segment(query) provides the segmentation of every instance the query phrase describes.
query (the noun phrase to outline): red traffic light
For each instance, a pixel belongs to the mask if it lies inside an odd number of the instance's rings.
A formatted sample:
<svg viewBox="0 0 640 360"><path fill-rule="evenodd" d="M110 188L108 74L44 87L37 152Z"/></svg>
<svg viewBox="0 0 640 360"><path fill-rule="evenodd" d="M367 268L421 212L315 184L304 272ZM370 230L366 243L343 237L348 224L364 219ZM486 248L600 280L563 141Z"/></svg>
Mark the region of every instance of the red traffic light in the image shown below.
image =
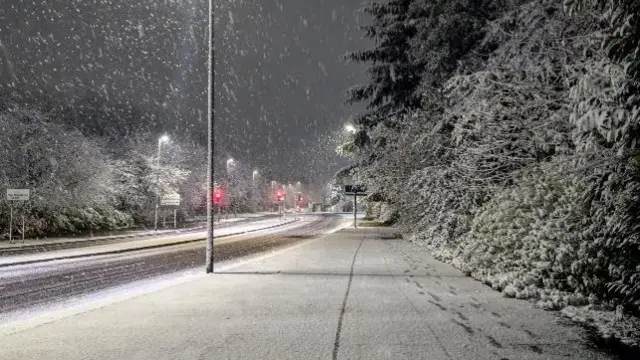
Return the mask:
<svg viewBox="0 0 640 360"><path fill-rule="evenodd" d="M281 191L277 191L276 193L275 200L278 201L283 201L284 197L284 193Z"/></svg>
<svg viewBox="0 0 640 360"><path fill-rule="evenodd" d="M224 195L222 191L218 190L215 190L213 194L213 203L217 205L222 203Z"/></svg>

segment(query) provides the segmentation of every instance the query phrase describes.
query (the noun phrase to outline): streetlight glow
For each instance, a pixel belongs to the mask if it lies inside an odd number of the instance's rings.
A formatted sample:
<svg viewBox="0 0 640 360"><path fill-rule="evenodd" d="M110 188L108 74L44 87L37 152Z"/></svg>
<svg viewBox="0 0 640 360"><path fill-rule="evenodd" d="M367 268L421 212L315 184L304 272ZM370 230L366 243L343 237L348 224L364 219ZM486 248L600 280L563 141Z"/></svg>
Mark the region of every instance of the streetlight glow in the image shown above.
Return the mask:
<svg viewBox="0 0 640 360"><path fill-rule="evenodd" d="M229 158L226 162L226 167L228 172L230 167L231 166L235 165L235 160L233 158Z"/></svg>
<svg viewBox="0 0 640 360"><path fill-rule="evenodd" d="M345 127L345 131L349 132L354 133L356 132L356 128L351 124L346 124Z"/></svg>
<svg viewBox="0 0 640 360"><path fill-rule="evenodd" d="M162 135L159 139L159 141L160 143L169 141L169 136L165 134L166 135Z"/></svg>

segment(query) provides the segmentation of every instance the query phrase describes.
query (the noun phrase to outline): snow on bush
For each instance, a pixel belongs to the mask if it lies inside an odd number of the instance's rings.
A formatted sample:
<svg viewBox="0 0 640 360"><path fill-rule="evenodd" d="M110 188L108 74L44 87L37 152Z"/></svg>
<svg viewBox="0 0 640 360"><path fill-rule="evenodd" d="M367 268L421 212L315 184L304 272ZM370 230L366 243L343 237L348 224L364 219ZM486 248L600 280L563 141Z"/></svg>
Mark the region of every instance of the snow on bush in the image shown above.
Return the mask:
<svg viewBox="0 0 640 360"><path fill-rule="evenodd" d="M640 348L640 319L635 317L623 316L619 307L616 311L610 311L604 310L592 305L586 306L568 306L560 310L562 314L572 320L585 325L595 330L601 338L608 342L617 341L629 347Z"/></svg>
<svg viewBox="0 0 640 360"><path fill-rule="evenodd" d="M395 223L398 219L398 214L396 210L391 206L385 203L382 203L380 209L380 213L378 217L378 220L383 223L391 224Z"/></svg>
<svg viewBox="0 0 640 360"><path fill-rule="evenodd" d="M573 3L600 3L594 8L608 21L599 22L596 13L571 14L563 11L561 2L549 0L515 2L483 24L471 51L456 57L457 71L425 71L422 106L391 116L385 111L358 124L366 128L367 141L360 147L360 170L368 186L399 213L399 226L412 235L410 240L428 247L437 259L447 262L511 297L536 300L541 307L552 309L589 304L607 307L621 305L625 310L640 314L640 154L640 87L637 81L638 55L637 36L630 30L637 21L631 12L632 0L620 0L609 12L607 2L580 0ZM418 30L458 23L444 11L436 21L428 17L414 20ZM419 13L430 14L430 4L415 2L416 9L429 10ZM413 38L409 45L422 45L424 34ZM444 42L447 55L454 53L454 44ZM620 34L628 46L614 46ZM382 204L370 207L379 216L382 212ZM434 57L413 59L432 63Z"/></svg>
<svg viewBox="0 0 640 360"><path fill-rule="evenodd" d="M576 290L581 290L582 273L576 271L575 263L580 260L577 254L579 243L576 233L580 218L579 200L582 189L581 183L573 179L536 172L524 178L516 185L497 194L481 208L470 229L455 250L452 263L465 272L509 296L523 299L530 298L539 298L544 308L559 308L570 303L579 304L586 301L586 296Z"/></svg>

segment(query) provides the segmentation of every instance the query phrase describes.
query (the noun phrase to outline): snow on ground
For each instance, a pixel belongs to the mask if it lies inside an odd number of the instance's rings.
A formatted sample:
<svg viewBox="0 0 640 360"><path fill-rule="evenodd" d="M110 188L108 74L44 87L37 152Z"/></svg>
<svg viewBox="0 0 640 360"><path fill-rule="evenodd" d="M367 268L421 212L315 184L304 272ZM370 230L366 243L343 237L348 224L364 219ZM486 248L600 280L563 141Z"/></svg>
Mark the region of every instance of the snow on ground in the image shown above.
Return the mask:
<svg viewBox="0 0 640 360"><path fill-rule="evenodd" d="M152 246L202 239L206 237L206 231L199 232L145 239L134 241L81 248L60 250L43 253L28 254L4 257L0 260L0 264L7 264L44 259L56 259L64 257L72 257L93 254L100 254L118 250L135 249ZM221 237L250 232L259 231L266 228L275 227L282 229L280 225L289 226L284 224L295 221L291 218L283 220L277 218L257 221L245 224L241 224L220 229L214 229L214 237Z"/></svg>
<svg viewBox="0 0 640 360"><path fill-rule="evenodd" d="M52 304L48 304L25 310L8 314L0 314L0 335L4 335L52 322L140 296L158 291L169 287L199 279L207 275L202 267L195 268L145 279L99 291ZM261 254L252 255L244 258L225 261L216 264L215 271L222 272L232 270L253 261L258 261L278 255L283 252L291 250L303 245L308 242L303 243ZM340 224L326 231L328 235L344 228L345 224ZM301 223L293 223L293 227L300 227ZM264 232L274 232L278 229L268 229Z"/></svg>
<svg viewBox="0 0 640 360"><path fill-rule="evenodd" d="M561 310L562 314L574 321L595 330L597 333L605 342L618 341L626 346L637 348L640 346L640 319L633 316L623 314L619 311L612 311L600 310L591 305L580 307L568 306Z"/></svg>

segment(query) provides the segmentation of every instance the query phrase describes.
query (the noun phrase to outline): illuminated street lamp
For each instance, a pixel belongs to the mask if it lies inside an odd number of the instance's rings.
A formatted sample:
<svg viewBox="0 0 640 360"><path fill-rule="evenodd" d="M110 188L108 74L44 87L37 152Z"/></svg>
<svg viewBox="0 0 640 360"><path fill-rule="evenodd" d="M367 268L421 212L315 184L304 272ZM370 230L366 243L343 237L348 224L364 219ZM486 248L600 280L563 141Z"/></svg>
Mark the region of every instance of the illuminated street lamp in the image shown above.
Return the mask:
<svg viewBox="0 0 640 360"><path fill-rule="evenodd" d="M258 170L254 170L252 174L252 179L255 183L255 180L258 175Z"/></svg>
<svg viewBox="0 0 640 360"><path fill-rule="evenodd" d="M349 132L350 133L355 133L357 131L355 127L351 124L346 124L345 127L345 131Z"/></svg>
<svg viewBox="0 0 640 360"><path fill-rule="evenodd" d="M160 169L160 161L162 144L169 141L169 138L167 134L161 136L158 140L157 153L157 160L156 179L156 183L158 187L158 191L156 195L155 209L154 220L154 230L157 231L158 229L158 219L159 201L160 193L159 189Z"/></svg>

